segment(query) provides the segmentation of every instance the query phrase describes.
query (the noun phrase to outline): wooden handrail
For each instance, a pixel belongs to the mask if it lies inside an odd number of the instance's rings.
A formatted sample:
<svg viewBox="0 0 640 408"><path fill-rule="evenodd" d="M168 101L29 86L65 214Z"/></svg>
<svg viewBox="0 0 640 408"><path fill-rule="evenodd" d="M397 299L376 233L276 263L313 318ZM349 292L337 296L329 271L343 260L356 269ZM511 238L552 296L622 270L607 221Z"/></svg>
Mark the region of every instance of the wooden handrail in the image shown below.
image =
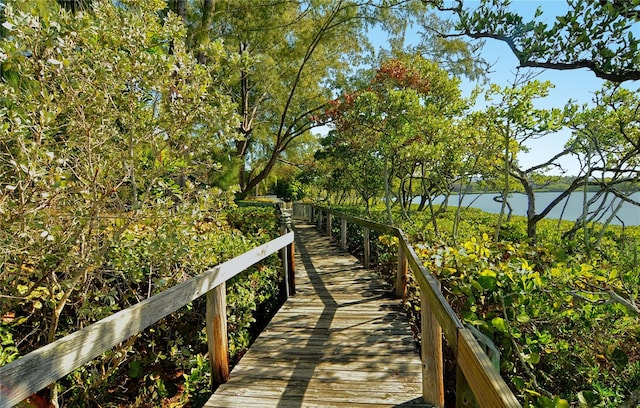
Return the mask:
<svg viewBox="0 0 640 408"><path fill-rule="evenodd" d="M225 382L229 375L226 331L225 282L256 263L282 249L286 255L283 259L284 265L292 265L294 232L290 232L210 269L186 281L99 321L32 352L0 368L0 407L7 407L15 405L103 353L203 295L207 294L207 328L210 358L212 362L212 377L214 382Z"/></svg>
<svg viewBox="0 0 640 408"><path fill-rule="evenodd" d="M398 238L398 274L396 278L396 292L401 298L407 289L401 286L406 284L406 263L413 272L415 278L419 285L421 297L421 312L422 348L421 353L423 364L423 400L437 407L444 407L444 390L442 344L442 335L444 335L456 358L458 368L457 385L457 393L463 394L464 389L468 386L480 407L494 408L501 407L521 407L521 405L492 364L471 332L464 326L442 294L439 281L427 270L411 245L406 235L401 229L345 214L329 208L310 204L297 204L309 206L310 211L298 210L298 215L308 216L320 226L323 213L341 219L341 246L346 246L346 221L363 227L365 231L372 229ZM364 253L369 254L368 242L365 242ZM466 402L456 401L457 406L463 406Z"/></svg>

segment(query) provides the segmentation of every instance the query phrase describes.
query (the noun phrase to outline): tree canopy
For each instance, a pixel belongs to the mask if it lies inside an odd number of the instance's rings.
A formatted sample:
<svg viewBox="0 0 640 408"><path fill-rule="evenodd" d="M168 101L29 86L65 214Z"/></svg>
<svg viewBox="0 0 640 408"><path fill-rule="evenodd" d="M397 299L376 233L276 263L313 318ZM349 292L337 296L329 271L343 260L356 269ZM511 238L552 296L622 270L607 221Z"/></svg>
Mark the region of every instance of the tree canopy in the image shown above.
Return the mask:
<svg viewBox="0 0 640 408"><path fill-rule="evenodd" d="M591 70L597 77L617 83L640 79L640 39L638 35L637 26L640 21L640 0L568 0L566 14L551 17L544 15L541 6L537 10L533 19L528 20L510 8L512 0L482 0L479 6L467 7L465 0L457 0L446 3L442 0L424 0L424 2L454 13L458 18L454 32L442 33L446 36L466 36L477 39L488 38L496 39L507 43L522 67L547 68L561 70L584 68Z"/></svg>

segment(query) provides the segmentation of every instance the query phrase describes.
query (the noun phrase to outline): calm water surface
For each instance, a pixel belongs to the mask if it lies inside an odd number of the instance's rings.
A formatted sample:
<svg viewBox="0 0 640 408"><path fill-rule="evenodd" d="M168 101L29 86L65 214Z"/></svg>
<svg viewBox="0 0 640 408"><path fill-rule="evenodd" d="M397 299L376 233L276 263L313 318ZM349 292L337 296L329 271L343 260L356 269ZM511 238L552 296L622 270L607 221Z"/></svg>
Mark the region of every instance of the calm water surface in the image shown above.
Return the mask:
<svg viewBox="0 0 640 408"><path fill-rule="evenodd" d="M582 192L575 192L555 207L547 216L547 218L554 219L561 219L572 221L576 220L582 213L583 200L584 196ZM481 209L484 211L492 213L500 213L501 203L496 202L492 199L498 194L469 194L464 196L462 205ZM635 206L628 203L624 203L611 223L617 225L640 225L640 207ZM509 201L513 209L513 214L516 215L526 216L527 202L526 194L515 193L510 197ZM536 200L536 213L539 213L558 196L558 193L552 192L541 192L535 194ZM449 199L449 205L457 205L459 196L453 195ZM635 193L631 196L635 201L640 201L640 193ZM609 209L602 221L603 223L611 213ZM444 197L438 197L435 202L440 204ZM587 193L587 198L591 198L595 193ZM596 209L597 205L592 205L590 209ZM613 206L617 206L618 200L617 198ZM609 199L606 203L610 203Z"/></svg>

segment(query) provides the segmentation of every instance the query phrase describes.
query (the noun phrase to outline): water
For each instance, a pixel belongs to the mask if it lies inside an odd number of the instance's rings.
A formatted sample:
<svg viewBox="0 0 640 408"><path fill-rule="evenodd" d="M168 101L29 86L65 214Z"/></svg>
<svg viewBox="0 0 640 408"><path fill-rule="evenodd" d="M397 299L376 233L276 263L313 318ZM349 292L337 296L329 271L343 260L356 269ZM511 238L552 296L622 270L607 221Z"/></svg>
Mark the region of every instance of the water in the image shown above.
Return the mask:
<svg viewBox="0 0 640 408"><path fill-rule="evenodd" d="M583 192L574 192L566 199L557 205L546 217L550 219L560 219L574 221L581 215L583 203ZM494 213L499 213L501 208L501 203L492 200L498 194L468 194L464 196L462 205L480 209L487 212ZM611 224L620 225L640 225L640 207L625 202L617 213L617 217L612 220ZM514 215L526 216L527 204L527 199L526 194L514 193L509 199ZM560 194L553 192L540 192L535 194L536 206L536 213L539 213ZM452 195L449 199L449 206L457 206L458 200L458 195ZM640 201L640 191L631 195L631 198L636 201ZM434 202L438 204L443 202L444 197L437 197ZM610 213L610 209L601 220L603 223ZM595 193L589 192L586 197L591 198ZM616 199L614 207L617 206L618 199ZM598 207L594 205L590 209L595 209ZM610 198L606 203L611 203ZM415 202L419 202L418 198Z"/></svg>

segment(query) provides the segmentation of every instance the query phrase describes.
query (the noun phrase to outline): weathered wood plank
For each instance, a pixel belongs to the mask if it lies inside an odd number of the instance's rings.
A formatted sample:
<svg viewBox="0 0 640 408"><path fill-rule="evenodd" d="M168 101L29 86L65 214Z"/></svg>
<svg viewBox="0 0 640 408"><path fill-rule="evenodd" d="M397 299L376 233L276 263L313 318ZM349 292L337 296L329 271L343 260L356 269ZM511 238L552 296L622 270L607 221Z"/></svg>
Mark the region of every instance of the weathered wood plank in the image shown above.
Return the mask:
<svg viewBox="0 0 640 408"><path fill-rule="evenodd" d="M393 235L399 238L398 271L396 288L399 289L401 284L401 259L403 254L409 267L413 272L422 293L422 310L429 310L432 318L428 318L429 322L423 329L423 337L426 330L432 332L431 337L436 337L439 330L443 333L453 351L458 357L462 356L463 361L458 360L459 372L465 372L461 367L466 367L465 375L478 376L467 382L475 393L482 393L482 400L478 399L481 406L520 406L515 396L503 386L504 382L500 376L491 370L489 366L485 366L488 360L481 350L475 339L466 330L440 291L439 281L425 269L403 231L394 227L346 215L334 210L323 209L348 221L379 232ZM461 355L458 346L458 341L465 341L464 349ZM438 392L425 391L425 396L433 394L437 396ZM467 386L466 381L460 381L461 389ZM435 349L441 348L441 343L438 339ZM433 365L434 356L428 364ZM423 356L425 351L423 346Z"/></svg>
<svg viewBox="0 0 640 408"><path fill-rule="evenodd" d="M332 392L327 393L327 384L320 389L309 387L304 382L300 382L296 388L295 383L290 382L287 387L283 389L276 387L245 387L231 390L227 389L221 389L218 395L226 395L236 397L240 396L245 397L277 398L282 396L286 392L288 398L296 397L309 401L315 401L333 404L343 402L349 402L355 404L365 404L370 402L370 397L359 389L354 389L354 387L331 387ZM402 393L386 391L376 403L398 404L406 401L406 396ZM379 392L375 385L375 381L368 384L368 391L373 392Z"/></svg>
<svg viewBox="0 0 640 408"><path fill-rule="evenodd" d="M370 403L333 402L330 405L323 401L314 401L298 397L281 397L276 398L244 397L222 395L215 400L209 400L204 407L209 408L227 408L232 407L255 408L273 407L284 408L298 408L302 407L309 408L382 408L417 407L429 408L430 405L425 404L416 399L405 401L401 403L393 403L389 404L379 403Z"/></svg>
<svg viewBox="0 0 640 408"><path fill-rule="evenodd" d="M317 211L320 210L325 212L329 212L337 217L346 219L349 222L357 224L381 232L385 234L396 235L398 229L394 227L387 225L378 223L361 218L348 215L335 210L329 209L325 207L320 207L316 206Z"/></svg>
<svg viewBox="0 0 640 408"><path fill-rule="evenodd" d="M288 247L281 248L281 257L283 277L282 282L281 290L285 299L289 297L289 268L290 264L289 262Z"/></svg>
<svg viewBox="0 0 640 408"><path fill-rule="evenodd" d="M291 360L294 362L296 367L303 367L308 366L320 371L361 371L365 372L370 371L376 372L380 371L385 372L395 371L402 372L411 372L415 377L415 383L419 388L421 385L420 372L421 366L420 361L397 362L384 359L376 358L373 356L352 361L345 361L337 357L333 359L329 358L324 358L318 362L312 357L304 355L291 356ZM243 367L250 367L261 364L270 367L292 367L291 361L284 362L276 356L268 356L251 352L243 356ZM322 379L316 378L314 380L320 381ZM417 391L419 394L420 390L418 387Z"/></svg>
<svg viewBox="0 0 640 408"><path fill-rule="evenodd" d="M395 287L396 291L396 295L406 303L407 278L408 268L408 263L403 245L398 245L398 254L397 269Z"/></svg>
<svg viewBox="0 0 640 408"><path fill-rule="evenodd" d="M417 389L418 395L420 391L420 377L419 372L410 373L397 371L393 372L336 369L328 370L320 370L312 364L303 366L295 365L291 365L287 367L267 367L263 365L248 367L244 365L240 365L234 368L231 379L235 379L238 376L246 376L250 378L296 379L308 381L312 379L335 383L346 381L350 382L352 388L362 388L368 391L372 383L385 382L395 384L398 390L403 390L404 386L408 384L413 384L413 388ZM231 380L220 389L236 388L236 384L231 382ZM376 400L377 396L373 395L368 395L369 400Z"/></svg>
<svg viewBox="0 0 640 408"><path fill-rule="evenodd" d="M212 389L214 389L219 385L225 383L229 377L229 358L227 328L226 301L226 283L223 282L215 288L208 292L206 296L206 328L208 343L208 347L212 379Z"/></svg>
<svg viewBox="0 0 640 408"><path fill-rule="evenodd" d="M310 381L293 379L284 380L275 378L267 378L245 377L247 381L240 383L242 386L232 390L224 389L219 390L219 394L224 395L263 396L270 394L274 396L287 394L289 397L298 392L295 390L308 390L307 396L320 400L328 387L339 393L354 392L354 382L346 381L336 382L332 380L322 380L314 379ZM392 395L395 400L407 399L405 395L399 395L397 383L393 382L372 382L368 383L370 393L384 393ZM409 390L413 393L419 393L420 389L420 383L415 383L403 388L403 392ZM348 399L340 401L335 397L332 402L336 403L353 401L355 399Z"/></svg>
<svg viewBox="0 0 640 408"><path fill-rule="evenodd" d="M232 372L230 380L219 388L206 406L213 407L257 406L264 407L323 407L394 406L414 404L425 407L421 400L422 380L422 365L400 301L393 299L393 288L386 286L374 272L363 269L352 257L332 251L328 237L321 237L310 228L295 227L300 242L296 242L298 259L297 296L288 300Z"/></svg>
<svg viewBox="0 0 640 408"><path fill-rule="evenodd" d="M423 399L437 408L444 408L444 398L445 394L444 385L443 351L442 346L442 330L436 316L431 309L425 293L421 292L421 332L422 336L421 349L423 368Z"/></svg>
<svg viewBox="0 0 640 408"><path fill-rule="evenodd" d="M12 406L71 372L94 358L204 294L252 265L293 242L294 233L289 233L215 267L187 281L95 323L81 330L75 332L28 354L0 368L0 406Z"/></svg>
<svg viewBox="0 0 640 408"><path fill-rule="evenodd" d="M296 272L295 263L295 246L293 242L288 245L287 255L288 271L288 296L295 296L296 292L296 287L295 270Z"/></svg>

